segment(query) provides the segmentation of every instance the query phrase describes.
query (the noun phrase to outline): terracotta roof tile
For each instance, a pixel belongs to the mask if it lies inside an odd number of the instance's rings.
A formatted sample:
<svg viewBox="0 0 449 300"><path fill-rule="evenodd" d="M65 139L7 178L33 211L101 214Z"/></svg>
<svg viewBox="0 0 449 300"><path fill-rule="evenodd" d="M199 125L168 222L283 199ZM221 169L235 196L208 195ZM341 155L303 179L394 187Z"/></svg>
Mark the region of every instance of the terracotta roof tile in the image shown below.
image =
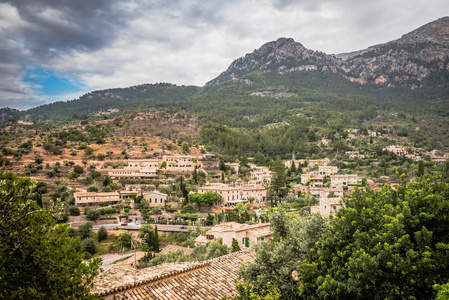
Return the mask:
<svg viewBox="0 0 449 300"><path fill-rule="evenodd" d="M165 299L169 300L184 299L219 299L224 296L236 296L237 294L235 287L238 277L237 273L242 263L254 260L254 253L248 250L244 250L203 262L198 262L195 264L186 264L184 268L175 270L167 273L154 276L153 277L141 280L133 284L128 284L108 290L104 290L99 294L107 299L124 299L128 300L147 299Z"/></svg>

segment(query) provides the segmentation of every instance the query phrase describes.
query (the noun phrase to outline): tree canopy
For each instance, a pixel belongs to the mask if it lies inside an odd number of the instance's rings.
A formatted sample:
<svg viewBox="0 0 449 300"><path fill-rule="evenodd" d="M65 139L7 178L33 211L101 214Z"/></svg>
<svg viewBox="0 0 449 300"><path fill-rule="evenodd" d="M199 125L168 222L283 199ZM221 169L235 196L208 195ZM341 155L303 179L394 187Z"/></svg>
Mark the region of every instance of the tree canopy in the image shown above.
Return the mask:
<svg viewBox="0 0 449 300"><path fill-rule="evenodd" d="M316 246L316 257L312 260L300 263L298 274L300 285L300 295L307 299L429 299L435 298L436 292L432 285L447 283L449 275L449 184L440 182L440 178L425 176L409 184L404 181L396 189L386 185L381 191L370 190L354 192L351 197L344 199L345 208L340 210L332 221L328 231L321 237Z"/></svg>
<svg viewBox="0 0 449 300"><path fill-rule="evenodd" d="M247 280L255 292L265 294L265 290L270 284L275 288L279 289L282 295L282 299L287 299L296 298L298 294L297 285L293 273L297 268L299 261L308 260L312 257L312 249L314 245L318 240L323 232L327 229L327 221L318 214L290 217L283 211L277 211L270 214L270 220L274 235L273 240L268 243L260 244L256 245L256 257L254 262L243 266L240 271L240 275Z"/></svg>
<svg viewBox="0 0 449 300"><path fill-rule="evenodd" d="M89 294L94 278L98 273L101 263L101 259L95 259L88 262L83 262L84 252L79 250L79 239L73 239L67 235L67 225L57 225L55 219L49 211L38 206L33 199L36 183L28 178L17 179L10 173L6 173L1 176L6 179L0 181L0 299L96 299L95 295Z"/></svg>
<svg viewBox="0 0 449 300"><path fill-rule="evenodd" d="M214 204L219 203L221 200L220 196L218 193L210 191L206 191L205 193L192 193L188 195L189 201L191 203L195 203L199 206L205 206L209 205L210 206Z"/></svg>

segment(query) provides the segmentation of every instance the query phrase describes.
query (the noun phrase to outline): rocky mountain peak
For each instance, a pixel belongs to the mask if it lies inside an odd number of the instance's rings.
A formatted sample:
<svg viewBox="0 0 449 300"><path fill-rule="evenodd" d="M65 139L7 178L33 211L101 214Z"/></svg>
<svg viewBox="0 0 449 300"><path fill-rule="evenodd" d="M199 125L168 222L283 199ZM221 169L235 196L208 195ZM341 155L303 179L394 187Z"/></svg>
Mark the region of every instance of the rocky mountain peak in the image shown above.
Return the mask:
<svg viewBox="0 0 449 300"><path fill-rule="evenodd" d="M413 89L422 86L424 81L430 77L433 83L444 84L449 70L449 17L443 17L404 35L399 39L383 44L372 46L364 50L334 55L327 55L322 52L310 50L299 43L290 38L279 38L278 40L266 43L258 49L234 61L224 73L206 84L210 85L230 80L240 80L243 75L252 71L275 72L282 74L294 72L311 71L334 72L353 82L378 86L408 86ZM436 74L437 78L431 77Z"/></svg>
<svg viewBox="0 0 449 300"><path fill-rule="evenodd" d="M260 70L264 72L277 72L281 74L289 72L305 70L315 70L325 61L332 59L323 53L314 51L306 48L300 43L296 42L291 38L283 38L285 37L266 43L251 53L247 54L243 57L237 59L230 65L228 69L219 76L205 85L210 85L229 80L235 80L241 74L254 70Z"/></svg>
<svg viewBox="0 0 449 300"><path fill-rule="evenodd" d="M407 43L415 42L413 43L419 42L423 42L427 41L435 43L445 44L449 44L449 17L442 17L442 18L424 25L413 31L409 33L403 35L399 40L401 42L409 42Z"/></svg>

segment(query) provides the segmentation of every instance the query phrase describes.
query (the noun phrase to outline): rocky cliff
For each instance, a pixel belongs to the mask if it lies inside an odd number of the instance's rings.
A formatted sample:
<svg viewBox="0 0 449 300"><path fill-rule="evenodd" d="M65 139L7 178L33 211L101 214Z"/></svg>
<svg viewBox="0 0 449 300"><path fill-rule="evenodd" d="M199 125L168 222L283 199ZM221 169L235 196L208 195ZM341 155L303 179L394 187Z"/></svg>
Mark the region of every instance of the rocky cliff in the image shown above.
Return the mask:
<svg viewBox="0 0 449 300"><path fill-rule="evenodd" d="M334 55L328 55L322 52L309 50L299 43L289 38L282 38L265 44L257 50L234 61L224 73L206 84L211 85L230 80L237 80L244 74L257 70L264 72L276 72L280 74L291 72L308 71L313 70L325 72L332 72L340 74L348 80L362 84L381 86L407 86L414 88L427 84L445 84L449 73L449 17L444 17L421 27L407 34L403 35L400 39L383 44L372 46L366 49L359 51Z"/></svg>

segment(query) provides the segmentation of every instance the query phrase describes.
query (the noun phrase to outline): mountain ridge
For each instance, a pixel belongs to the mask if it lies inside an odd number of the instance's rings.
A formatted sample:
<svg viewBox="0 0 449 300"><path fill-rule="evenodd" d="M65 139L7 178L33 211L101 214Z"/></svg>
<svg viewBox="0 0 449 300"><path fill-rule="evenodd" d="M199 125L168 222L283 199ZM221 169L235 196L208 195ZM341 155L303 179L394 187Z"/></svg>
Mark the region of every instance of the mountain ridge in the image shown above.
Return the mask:
<svg viewBox="0 0 449 300"><path fill-rule="evenodd" d="M280 75L289 72L314 70L337 73L349 80L361 84L380 86L407 86L413 89L421 86L424 79L437 72L449 72L449 17L444 17L424 25L404 35L400 38L389 42L368 47L368 48L352 52L337 54L329 54L319 51L314 51L306 48L300 43L290 38L282 37L275 41L266 43L254 51L233 61L226 71L222 72L219 76L206 83L207 86L230 80L237 80L240 75L257 69L266 72L277 71Z"/></svg>
<svg viewBox="0 0 449 300"><path fill-rule="evenodd" d="M211 101L206 99L214 96L218 87L222 95L239 88L239 95L271 95L270 90L277 90L304 100L305 91L313 96L312 102L321 100L319 94L330 93L338 97L352 97L349 93L378 98L387 103L402 101L399 105L405 105L404 100L414 101L414 105L421 105L428 100L436 100L439 114L446 114L443 103L447 100L449 77L449 17L443 17L403 35L399 39L382 44L375 45L362 50L339 54L328 54L308 49L291 38L284 37L265 43L259 48L233 61L228 69L202 87L192 86L179 86L167 83L147 84L123 88L100 90L88 93L75 100L56 102L40 106L24 111L13 111L6 108L0 109L0 121L5 122L9 119L36 120L54 120L84 114L92 114L110 109L134 109L150 107L162 107L188 110L197 105L197 97L201 96L204 101L202 108ZM229 88L225 85L221 88L222 83L237 84ZM414 89L418 93L410 94Z"/></svg>

